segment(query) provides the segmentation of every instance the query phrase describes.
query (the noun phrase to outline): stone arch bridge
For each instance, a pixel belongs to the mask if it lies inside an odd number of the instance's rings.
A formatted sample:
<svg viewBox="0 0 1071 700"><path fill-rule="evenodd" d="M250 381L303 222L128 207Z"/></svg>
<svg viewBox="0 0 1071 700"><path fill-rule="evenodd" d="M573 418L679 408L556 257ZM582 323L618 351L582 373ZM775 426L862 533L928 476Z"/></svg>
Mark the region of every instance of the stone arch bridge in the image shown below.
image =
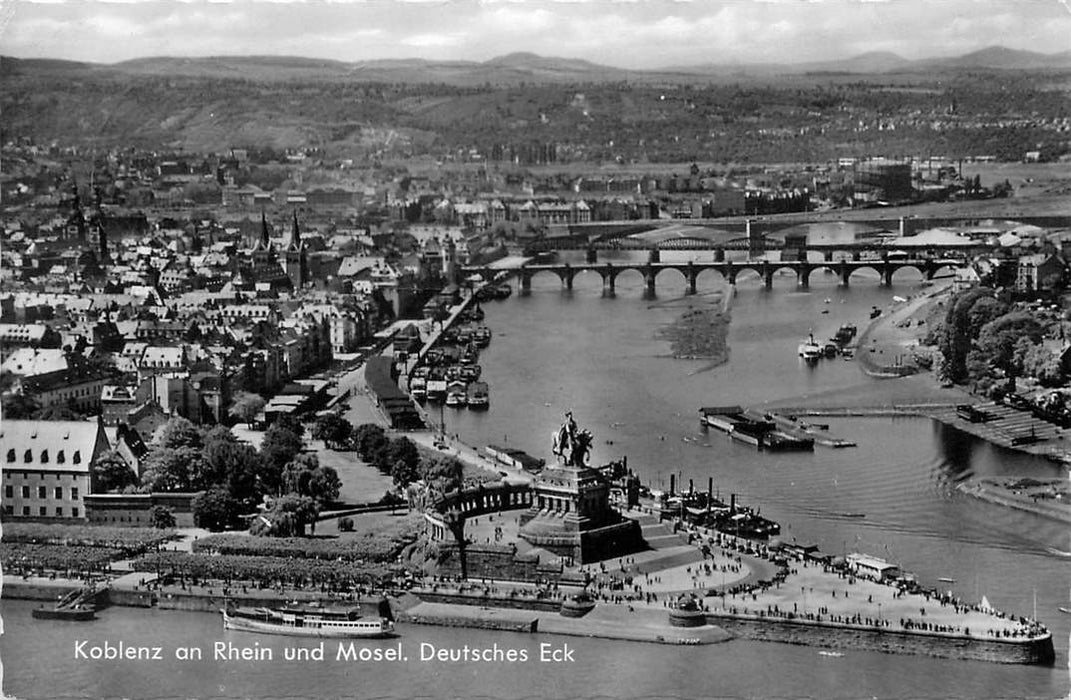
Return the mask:
<svg viewBox="0 0 1071 700"><path fill-rule="evenodd" d="M604 296L614 296L618 276L629 271L639 272L644 277L646 297L655 297L658 276L670 270L684 276L688 294L696 294L700 274L712 270L717 272L730 284L734 284L741 273L752 271L758 274L767 289L772 289L775 275L783 269L795 273L798 288L808 289L811 274L818 270L829 270L838 275L843 286L848 286L851 275L860 270L869 269L879 273L882 285L891 286L893 276L899 269L910 268L918 270L926 280L931 280L942 270L951 271L968 265L966 258L915 258L877 260L803 261L770 261L766 260L689 262L577 263L528 264L517 269L513 275L519 280L521 294L530 293L532 279L539 273L550 273L558 276L564 288L571 290L576 276L591 271L601 276ZM491 282L503 270L487 267L465 267L464 275L478 274L486 281Z"/></svg>

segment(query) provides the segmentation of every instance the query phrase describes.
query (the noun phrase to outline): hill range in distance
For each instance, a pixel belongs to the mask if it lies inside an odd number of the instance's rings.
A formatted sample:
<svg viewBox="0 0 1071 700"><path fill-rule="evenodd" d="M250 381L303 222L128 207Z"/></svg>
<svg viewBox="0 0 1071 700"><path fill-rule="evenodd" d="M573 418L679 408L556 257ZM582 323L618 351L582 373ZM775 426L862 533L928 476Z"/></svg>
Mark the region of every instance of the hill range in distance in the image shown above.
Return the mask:
<svg viewBox="0 0 1071 700"><path fill-rule="evenodd" d="M76 74L81 73L177 76L268 81L301 79L399 83L440 83L462 85L536 83L675 82L831 74L866 75L927 74L976 70L1017 70L1056 71L1071 70L1071 51L1049 54L993 46L959 56L910 60L890 52L870 52L839 60L794 63L718 63L635 70L602 65L579 59L540 56L532 53L514 53L484 61L437 61L421 59L387 59L352 62L285 56L148 57L111 64L87 63L54 59L23 59L0 56L0 78L22 74Z"/></svg>

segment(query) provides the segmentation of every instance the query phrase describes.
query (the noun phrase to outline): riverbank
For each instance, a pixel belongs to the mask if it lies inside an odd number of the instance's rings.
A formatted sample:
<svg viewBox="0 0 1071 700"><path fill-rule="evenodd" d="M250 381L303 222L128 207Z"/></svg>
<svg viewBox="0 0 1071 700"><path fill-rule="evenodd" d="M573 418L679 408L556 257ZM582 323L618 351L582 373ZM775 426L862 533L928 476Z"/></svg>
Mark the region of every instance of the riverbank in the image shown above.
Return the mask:
<svg viewBox="0 0 1071 700"><path fill-rule="evenodd" d="M894 303L887 308L865 328L858 340L855 357L864 373L874 377L901 377L929 370L919 362L919 356L930 356L933 350L925 348L921 343L929 331L926 321L934 307L951 294L953 287L952 279L938 280L918 294L904 301Z"/></svg>
<svg viewBox="0 0 1071 700"><path fill-rule="evenodd" d="M988 502L1028 512L1071 524L1071 481L1061 480L1006 479L982 478L961 483L957 487L961 492ZM1065 552L1070 557L1071 552Z"/></svg>

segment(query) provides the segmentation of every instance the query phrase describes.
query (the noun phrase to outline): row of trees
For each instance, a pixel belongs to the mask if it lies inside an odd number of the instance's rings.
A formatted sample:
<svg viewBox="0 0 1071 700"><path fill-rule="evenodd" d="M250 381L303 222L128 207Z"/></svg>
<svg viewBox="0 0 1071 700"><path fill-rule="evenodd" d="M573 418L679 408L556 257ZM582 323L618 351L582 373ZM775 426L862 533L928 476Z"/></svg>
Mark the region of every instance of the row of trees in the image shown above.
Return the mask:
<svg viewBox="0 0 1071 700"><path fill-rule="evenodd" d="M407 437L390 438L381 426L373 424L363 424L354 429L354 447L362 460L391 476L398 487L403 488L419 480L423 480L430 490L442 493L460 489L463 483L463 466L457 458L449 455L422 456L415 443Z"/></svg>
<svg viewBox="0 0 1071 700"><path fill-rule="evenodd" d="M423 480L431 489L443 493L460 488L463 483L463 466L457 458L449 455L422 455L416 444L406 436L391 438L382 426L370 423L354 426L339 414L330 414L319 417L312 430L313 438L323 440L329 449L356 451L361 460L373 466L391 477L398 488L403 489L415 482Z"/></svg>

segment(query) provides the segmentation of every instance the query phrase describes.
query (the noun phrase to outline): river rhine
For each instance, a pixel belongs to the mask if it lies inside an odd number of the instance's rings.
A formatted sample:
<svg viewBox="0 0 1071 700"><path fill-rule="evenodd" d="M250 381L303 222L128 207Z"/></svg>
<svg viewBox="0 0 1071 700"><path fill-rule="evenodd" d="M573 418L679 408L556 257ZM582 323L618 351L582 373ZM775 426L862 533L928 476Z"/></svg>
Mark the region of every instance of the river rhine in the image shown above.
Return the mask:
<svg viewBox="0 0 1071 700"><path fill-rule="evenodd" d="M484 305L495 338L480 358L493 400L490 412L446 411L447 430L476 445L503 443L548 457L551 433L567 410L596 435L595 464L625 455L646 482L666 486L671 473L704 489L710 476L723 496L734 493L783 525L784 539L818 544L824 552L864 551L891 559L930 585L938 585L974 601L984 594L994 606L1015 614L1032 615L1035 593L1038 617L1054 631L1056 667L1026 667L847 651L842 658L820 655L817 648L739 641L704 647L679 647L413 626L399 628L408 662L283 661L284 646L315 646L314 641L224 632L218 616L110 608L91 624L31 623L28 602L3 601L3 690L19 698L118 697L607 698L690 697L827 698L1069 698L1068 641L1071 618L1056 609L1068 605L1071 565L1045 548L1070 549L1066 525L973 500L953 490L954 482L973 474L1054 477L1062 472L1047 461L1001 450L923 419L832 419L833 432L858 442L857 448L772 456L699 429L696 409L702 405L746 404L871 383L853 362L826 359L811 368L797 361L796 346L812 328L821 340L846 321L864 327L870 308L919 291L919 276L907 271L897 274L893 289L879 287L876 275L855 274L850 289L838 288L835 275L813 274L810 292L796 292L794 275L776 276L774 291L766 292L756 278L741 278L732 306L729 363L704 371L704 362L674 360L655 331L722 284L714 272L700 276L700 298L684 298L684 279L669 271L659 276L658 300L643 301L640 275L622 274L615 299L602 299L599 275L580 275L571 294L551 275L536 276L531 296ZM177 645L202 645L210 658L212 642L225 641L273 648L275 661L95 661L74 658L76 640L163 646L168 656ZM522 663L450 663L418 660L420 643L527 648L529 661ZM539 643L550 641L575 647L575 664L539 663ZM387 647L398 641L362 643Z"/></svg>

